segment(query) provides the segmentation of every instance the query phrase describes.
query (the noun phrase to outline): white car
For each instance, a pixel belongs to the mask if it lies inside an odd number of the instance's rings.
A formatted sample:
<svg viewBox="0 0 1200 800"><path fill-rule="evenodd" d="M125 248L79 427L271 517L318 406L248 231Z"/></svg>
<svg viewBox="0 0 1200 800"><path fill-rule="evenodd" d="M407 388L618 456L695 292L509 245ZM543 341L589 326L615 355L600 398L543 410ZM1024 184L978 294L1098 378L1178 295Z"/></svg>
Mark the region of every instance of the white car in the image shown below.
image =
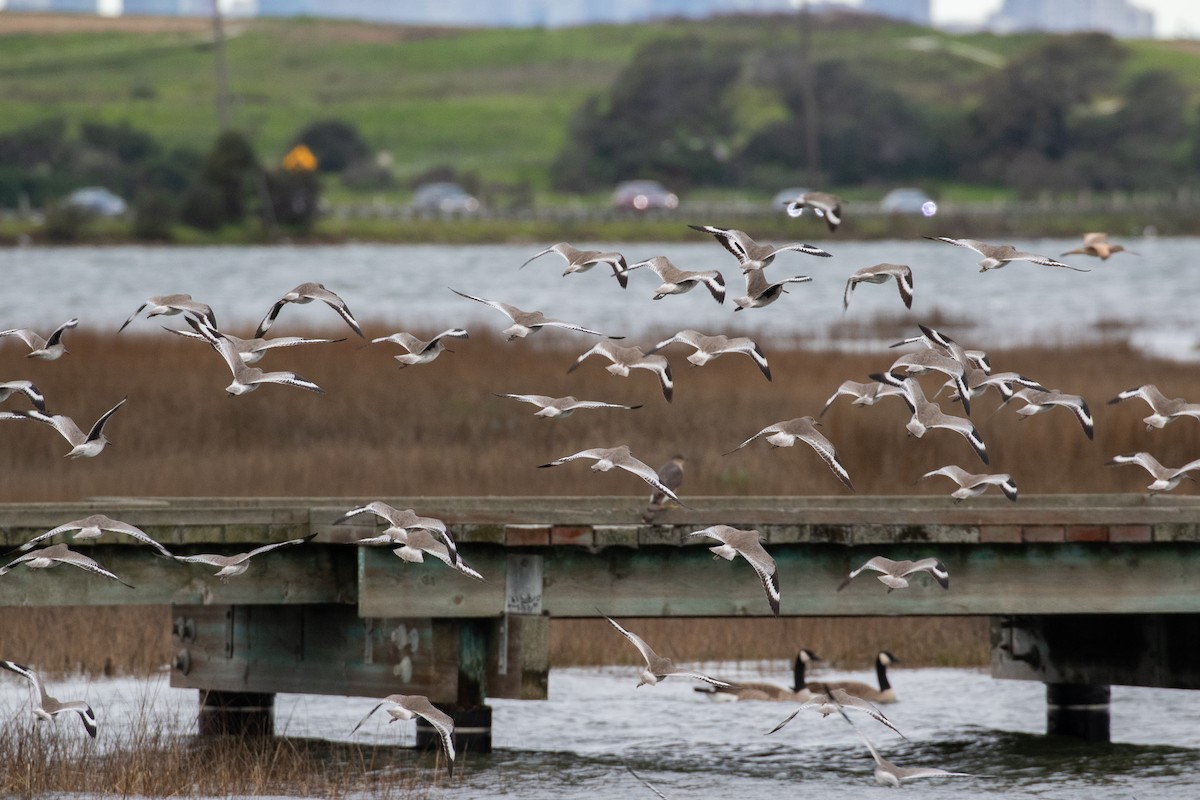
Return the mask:
<svg viewBox="0 0 1200 800"><path fill-rule="evenodd" d="M919 188L907 187L892 190L885 195L880 204L880 208L884 213L901 214L921 214L926 217L934 216L938 211L937 203Z"/></svg>
<svg viewBox="0 0 1200 800"><path fill-rule="evenodd" d="M65 198L65 205L83 210L96 215L106 217L117 217L125 214L128 209L126 201L106 188L102 187L86 187L75 190Z"/></svg>

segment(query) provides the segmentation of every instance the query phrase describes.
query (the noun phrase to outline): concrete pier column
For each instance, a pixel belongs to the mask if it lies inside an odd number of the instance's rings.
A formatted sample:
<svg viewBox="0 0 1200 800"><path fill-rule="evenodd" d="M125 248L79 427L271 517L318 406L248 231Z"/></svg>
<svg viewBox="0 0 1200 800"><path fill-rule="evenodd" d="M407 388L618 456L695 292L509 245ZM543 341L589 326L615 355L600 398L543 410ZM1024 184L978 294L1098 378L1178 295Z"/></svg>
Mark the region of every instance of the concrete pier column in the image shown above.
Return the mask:
<svg viewBox="0 0 1200 800"><path fill-rule="evenodd" d="M1055 735L1071 736L1090 741L1110 742L1110 712L1111 690L1109 685L1047 683L1047 733Z"/></svg>
<svg viewBox="0 0 1200 800"><path fill-rule="evenodd" d="M446 706L438 705L440 709L452 717L455 728L453 737L456 752L461 754L465 752L478 753L490 753L492 749L492 707L485 705L468 707ZM440 737L435 729L422 718L418 717L416 721L416 746L420 749L441 749Z"/></svg>
<svg viewBox="0 0 1200 800"><path fill-rule="evenodd" d="M274 694L270 693L200 690L199 735L270 736L274 733L274 719L273 712Z"/></svg>

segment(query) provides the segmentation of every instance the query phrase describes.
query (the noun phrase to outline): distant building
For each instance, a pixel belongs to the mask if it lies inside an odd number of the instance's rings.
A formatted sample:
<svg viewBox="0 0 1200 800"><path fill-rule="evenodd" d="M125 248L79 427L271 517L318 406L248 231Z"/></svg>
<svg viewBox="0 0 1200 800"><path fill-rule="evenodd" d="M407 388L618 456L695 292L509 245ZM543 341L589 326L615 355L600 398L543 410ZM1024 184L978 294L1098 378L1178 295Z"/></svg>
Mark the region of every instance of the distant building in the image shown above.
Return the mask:
<svg viewBox="0 0 1200 800"><path fill-rule="evenodd" d="M862 0L860 8L863 12L873 14L926 26L932 26L931 0Z"/></svg>
<svg viewBox="0 0 1200 800"><path fill-rule="evenodd" d="M1098 31L1125 38L1149 38L1154 36L1154 12L1139 8L1124 0L1004 0L1002 7L988 18L985 27L999 33L1032 30L1060 33L1082 31Z"/></svg>

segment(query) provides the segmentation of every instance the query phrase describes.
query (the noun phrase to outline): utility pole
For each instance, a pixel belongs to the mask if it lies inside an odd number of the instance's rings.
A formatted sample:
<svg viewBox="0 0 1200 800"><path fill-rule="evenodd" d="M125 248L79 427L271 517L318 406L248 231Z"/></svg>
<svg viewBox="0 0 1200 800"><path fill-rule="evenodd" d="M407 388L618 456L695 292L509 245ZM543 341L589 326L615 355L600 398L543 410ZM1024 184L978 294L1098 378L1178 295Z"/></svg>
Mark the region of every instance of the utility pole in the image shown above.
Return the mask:
<svg viewBox="0 0 1200 800"><path fill-rule="evenodd" d="M814 80L814 72L812 54L812 20L807 0L791 0L794 7L798 7L801 29L801 65L802 69L805 143L809 182L818 185L822 182L819 134L819 112Z"/></svg>
<svg viewBox="0 0 1200 800"><path fill-rule="evenodd" d="M222 133L232 128L232 124L224 30L221 12L219 6L219 0L212 0L212 16L214 59L216 78L216 109L219 128Z"/></svg>

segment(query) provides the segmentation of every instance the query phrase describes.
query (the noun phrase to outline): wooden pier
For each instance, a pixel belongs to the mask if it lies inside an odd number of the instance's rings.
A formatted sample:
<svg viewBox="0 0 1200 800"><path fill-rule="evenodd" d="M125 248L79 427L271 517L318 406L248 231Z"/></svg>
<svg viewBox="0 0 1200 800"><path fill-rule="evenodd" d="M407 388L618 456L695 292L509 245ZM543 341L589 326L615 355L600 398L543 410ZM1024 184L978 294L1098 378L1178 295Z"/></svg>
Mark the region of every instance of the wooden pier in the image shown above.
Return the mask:
<svg viewBox="0 0 1200 800"><path fill-rule="evenodd" d="M1050 731L1107 739L1107 714L1096 716L1110 684L1200 689L1200 656L1191 644L1200 630L1200 498L1133 495L1053 495L1020 499L982 498L958 504L941 497L689 497L690 509L669 509L652 526L638 523L645 501L610 497L381 498L393 505L446 520L464 560L487 578L476 582L430 559L424 564L403 563L386 548L352 544L378 530L371 515L338 527L331 523L367 498L98 498L84 503L0 505L0 548L12 548L64 522L98 512L136 525L176 553L241 552L264 543L317 534L312 542L254 559L247 573L222 582L210 567L168 561L114 533L73 544L137 588L63 567L47 573L20 568L0 577L0 605L171 604L177 653L171 685L202 689L202 731L269 729L271 698L276 691L361 696L424 694L471 724L476 750L490 743L486 697L537 699L547 696L549 617L619 617L771 615L761 587L745 563L713 562L705 538L685 534L716 523L759 529L779 568L783 616L982 615L992 617L992 676L1046 682ZM841 592L835 590L848 571L875 555L903 558L939 557L952 575L948 592L919 576L908 590L890 592L866 573Z"/></svg>

